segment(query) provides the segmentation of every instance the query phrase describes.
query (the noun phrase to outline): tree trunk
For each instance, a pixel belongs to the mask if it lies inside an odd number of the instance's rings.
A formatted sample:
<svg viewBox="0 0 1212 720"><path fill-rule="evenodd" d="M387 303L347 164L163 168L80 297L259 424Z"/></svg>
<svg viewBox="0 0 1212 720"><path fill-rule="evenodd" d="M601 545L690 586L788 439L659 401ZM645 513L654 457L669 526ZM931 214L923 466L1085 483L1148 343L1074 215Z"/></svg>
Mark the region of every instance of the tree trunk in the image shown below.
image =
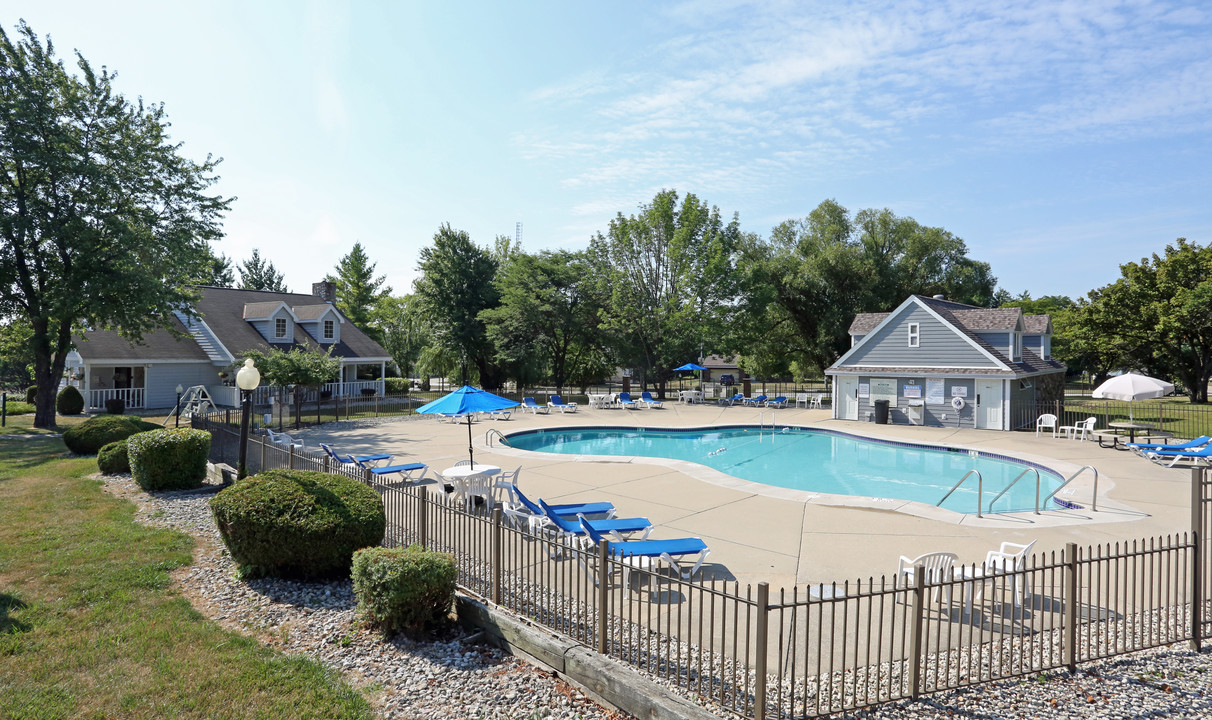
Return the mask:
<svg viewBox="0 0 1212 720"><path fill-rule="evenodd" d="M49 325L45 319L35 318L31 323L34 330L32 341L35 353L35 363L34 380L38 389L35 398L35 414L33 427L41 429L52 429L56 427L56 396L59 378L62 376L66 358L66 350L70 343L70 323L58 328L57 337L51 339ZM55 345L58 352L51 352L52 341Z"/></svg>

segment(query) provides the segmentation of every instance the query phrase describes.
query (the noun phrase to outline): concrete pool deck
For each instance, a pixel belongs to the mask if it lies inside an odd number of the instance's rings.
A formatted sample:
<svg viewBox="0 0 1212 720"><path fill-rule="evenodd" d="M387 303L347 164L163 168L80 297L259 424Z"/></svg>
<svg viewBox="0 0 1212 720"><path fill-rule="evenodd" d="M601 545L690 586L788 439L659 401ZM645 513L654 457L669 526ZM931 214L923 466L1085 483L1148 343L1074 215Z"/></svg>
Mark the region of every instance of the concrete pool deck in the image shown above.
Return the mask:
<svg viewBox="0 0 1212 720"><path fill-rule="evenodd" d="M507 421L477 421L472 428L476 460L510 469L521 466L519 486L530 494L555 502L610 500L623 516L645 516L656 524L652 538L702 537L711 549L703 576L749 583L768 581L773 591L781 587L895 574L898 556L937 551L955 551L963 563L979 563L1003 541L1023 543L1036 540L1035 552L1060 551L1068 541L1084 546L1183 533L1190 528L1190 469L1166 469L1126 451L1100 447L1096 442L1059 439L1034 434L886 425L831 420L829 410L782 409L775 410L666 403L662 410L580 409L577 413L515 414ZM975 517L895 500L819 495L741 481L697 464L661 459L589 458L514 450L484 441L487 431L513 432L533 428L604 426L675 427L770 423L772 414L778 426L818 427L898 441L981 449L1037 462L1068 476L1087 464L1099 471L1097 512L1091 511L1092 473L1084 473L1063 497L1085 509ZM328 441L341 453L389 452L404 462L423 462L439 472L467 456L467 427L424 417L376 424L328 424L299 433L311 448Z"/></svg>

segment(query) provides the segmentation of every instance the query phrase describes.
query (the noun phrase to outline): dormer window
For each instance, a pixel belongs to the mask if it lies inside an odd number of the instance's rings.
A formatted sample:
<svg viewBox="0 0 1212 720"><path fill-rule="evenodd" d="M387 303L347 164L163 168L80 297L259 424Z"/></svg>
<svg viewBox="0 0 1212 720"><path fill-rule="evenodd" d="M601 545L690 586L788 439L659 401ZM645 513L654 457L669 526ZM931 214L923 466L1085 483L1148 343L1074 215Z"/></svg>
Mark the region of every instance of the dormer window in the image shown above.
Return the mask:
<svg viewBox="0 0 1212 720"><path fill-rule="evenodd" d="M335 336L335 324L333 320L325 320L323 323L323 338L326 340L332 340Z"/></svg>
<svg viewBox="0 0 1212 720"><path fill-rule="evenodd" d="M287 320L284 318L275 318L275 338L283 339L287 337Z"/></svg>
<svg viewBox="0 0 1212 720"><path fill-rule="evenodd" d="M1021 351L1022 343L1022 337L1020 333L1012 333L1013 343L1011 361L1020 361L1022 355Z"/></svg>
<svg viewBox="0 0 1212 720"><path fill-rule="evenodd" d="M908 347L915 348L920 346L920 323L908 323Z"/></svg>

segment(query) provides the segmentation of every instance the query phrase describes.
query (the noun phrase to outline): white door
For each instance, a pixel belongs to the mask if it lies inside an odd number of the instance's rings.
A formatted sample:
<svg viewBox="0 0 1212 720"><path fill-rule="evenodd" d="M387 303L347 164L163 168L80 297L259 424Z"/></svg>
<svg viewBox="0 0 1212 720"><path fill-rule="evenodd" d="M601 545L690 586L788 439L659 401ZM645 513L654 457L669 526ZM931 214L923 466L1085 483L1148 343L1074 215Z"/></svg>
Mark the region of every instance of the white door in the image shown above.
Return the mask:
<svg viewBox="0 0 1212 720"><path fill-rule="evenodd" d="M1004 382L999 380L978 380L976 384L976 390L978 397L977 407L975 411L975 421L977 429L989 429L1002 430L1002 395Z"/></svg>
<svg viewBox="0 0 1212 720"><path fill-rule="evenodd" d="M859 404L857 397L858 383L858 376L839 376L835 385L837 389L838 397L834 405L838 410L838 419L858 420Z"/></svg>

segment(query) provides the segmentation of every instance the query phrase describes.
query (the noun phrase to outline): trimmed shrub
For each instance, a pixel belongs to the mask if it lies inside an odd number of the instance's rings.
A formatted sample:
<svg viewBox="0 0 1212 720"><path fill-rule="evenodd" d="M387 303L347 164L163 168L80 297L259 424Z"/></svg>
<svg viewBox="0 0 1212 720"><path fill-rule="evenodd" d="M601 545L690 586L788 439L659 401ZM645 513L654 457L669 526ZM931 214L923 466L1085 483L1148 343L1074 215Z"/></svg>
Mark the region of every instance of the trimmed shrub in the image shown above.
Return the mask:
<svg viewBox="0 0 1212 720"><path fill-rule="evenodd" d="M407 393L410 385L409 380L405 378L385 378L385 392L394 394Z"/></svg>
<svg viewBox="0 0 1212 720"><path fill-rule="evenodd" d="M104 401L107 413L114 415L120 415L124 413L125 407L125 403L123 399L119 398L111 398Z"/></svg>
<svg viewBox="0 0 1212 720"><path fill-rule="evenodd" d="M37 385L33 386L29 386L26 390L25 395L25 402L36 406Z"/></svg>
<svg viewBox="0 0 1212 720"><path fill-rule="evenodd" d="M212 436L208 432L186 428L174 429L162 429L133 436L127 441L131 473L135 481L146 491L187 489L200 487L205 479Z"/></svg>
<svg viewBox="0 0 1212 720"><path fill-rule="evenodd" d="M269 576L306 579L349 576L352 555L356 550L381 543L387 525L383 505L377 492L354 479L312 471L278 469L267 471L238 482L216 495L210 503L219 531L243 577Z"/></svg>
<svg viewBox="0 0 1212 720"><path fill-rule="evenodd" d="M62 415L78 415L82 413L84 408L84 398L80 392L76 387L69 385L62 390L58 395L56 401L56 408L58 413Z"/></svg>
<svg viewBox="0 0 1212 720"><path fill-rule="evenodd" d="M100 449L110 443L125 439L137 433L161 429L159 425L143 421L136 417L103 415L94 417L64 431L63 436L64 443L71 452L81 455L96 455Z"/></svg>
<svg viewBox="0 0 1212 720"><path fill-rule="evenodd" d="M420 544L405 548L368 547L354 552L351 573L354 592L358 600L358 608L371 623L389 634L400 631L416 637L429 625L442 620L449 613L455 598L457 567L452 555L426 551Z"/></svg>
<svg viewBox="0 0 1212 720"><path fill-rule="evenodd" d="M97 457L98 468L103 474L110 475L122 474L131 472L129 460L127 440L120 440L103 446L99 451Z"/></svg>

